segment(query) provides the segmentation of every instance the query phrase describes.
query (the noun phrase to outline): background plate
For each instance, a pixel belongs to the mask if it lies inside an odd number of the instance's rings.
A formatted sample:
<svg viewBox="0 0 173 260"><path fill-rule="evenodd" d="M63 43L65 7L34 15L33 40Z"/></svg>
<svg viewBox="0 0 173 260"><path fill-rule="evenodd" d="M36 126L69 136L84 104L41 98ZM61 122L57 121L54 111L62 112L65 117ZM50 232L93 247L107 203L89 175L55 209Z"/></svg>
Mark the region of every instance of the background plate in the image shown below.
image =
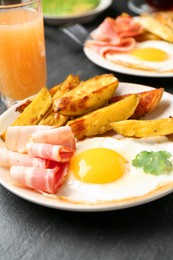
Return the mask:
<svg viewBox="0 0 173 260"><path fill-rule="evenodd" d="M140 76L147 77L162 77L164 78L169 77L173 77L173 72L163 72L165 73L151 71L141 70L129 68L118 64L113 63L102 57L96 53L92 50L88 48L84 47L84 52L88 59L94 63L95 64L101 67L112 71L130 75Z"/></svg>
<svg viewBox="0 0 173 260"><path fill-rule="evenodd" d="M112 0L100 0L100 1L99 5L95 8L91 10L86 12L79 15L72 15L66 16L43 14L46 23L52 25L59 25L72 22L75 23L75 22L82 23L86 23L91 21L97 17L100 14L104 11L112 4Z"/></svg>
<svg viewBox="0 0 173 260"><path fill-rule="evenodd" d="M28 201L44 206L52 208L73 211L82 211L87 212L116 210L120 209L127 208L139 205L155 200L164 196L172 192L173 191L173 187L169 187L167 186L157 190L145 196L124 201L113 202L109 203L93 205L83 204L75 204L63 201L56 199L47 198L40 194L31 190L18 187L13 185L9 177L9 173L7 168L0 167L0 184L4 186L8 190L14 194ZM146 119L158 118L163 117L173 116L173 96L165 91L162 100L158 108L147 116ZM131 93L145 91L153 89L153 88L142 85L127 83L119 83L118 91L117 89L116 94ZM19 114L15 111L16 106L13 106L8 110L0 116L0 133L2 133L14 120ZM0 146L3 146L3 143L1 141Z"/></svg>

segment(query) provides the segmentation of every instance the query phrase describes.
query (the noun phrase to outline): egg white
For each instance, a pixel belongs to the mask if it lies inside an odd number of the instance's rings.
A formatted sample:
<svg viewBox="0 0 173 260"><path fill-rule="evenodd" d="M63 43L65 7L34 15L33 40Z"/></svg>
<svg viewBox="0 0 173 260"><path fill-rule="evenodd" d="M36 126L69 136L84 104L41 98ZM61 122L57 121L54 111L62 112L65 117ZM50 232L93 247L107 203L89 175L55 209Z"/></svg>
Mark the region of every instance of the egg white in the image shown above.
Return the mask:
<svg viewBox="0 0 173 260"><path fill-rule="evenodd" d="M138 139L130 138L99 137L94 137L96 138L87 139L78 143L77 142L77 146L76 155L86 150L94 148L102 147L111 149L117 152L123 156L128 162L127 169L123 176L117 180L113 182L105 184L94 184L82 182L76 178L73 172L69 172L67 179L58 192L57 197L74 203L83 203L95 204L103 202L119 201L121 200L135 198L143 196L153 191L162 186L173 182L173 172L167 174L163 174L156 176L149 174L144 173L141 168L136 168L132 165L132 161L136 156L139 153L144 150L147 151L154 151L165 150L172 153L172 156L170 160L173 164L173 150L172 142L165 137L151 137Z"/></svg>
<svg viewBox="0 0 173 260"><path fill-rule="evenodd" d="M106 54L105 58L112 62L117 63L121 65L137 69L149 70L153 71L164 72L173 71L173 44L164 41L154 40L150 40L142 42L136 43L134 50L138 49L151 47L152 48L157 48L161 50L166 52L169 56L168 60L157 62L153 61L153 62L140 59L134 56L129 53L124 53L118 54L120 53L112 54Z"/></svg>

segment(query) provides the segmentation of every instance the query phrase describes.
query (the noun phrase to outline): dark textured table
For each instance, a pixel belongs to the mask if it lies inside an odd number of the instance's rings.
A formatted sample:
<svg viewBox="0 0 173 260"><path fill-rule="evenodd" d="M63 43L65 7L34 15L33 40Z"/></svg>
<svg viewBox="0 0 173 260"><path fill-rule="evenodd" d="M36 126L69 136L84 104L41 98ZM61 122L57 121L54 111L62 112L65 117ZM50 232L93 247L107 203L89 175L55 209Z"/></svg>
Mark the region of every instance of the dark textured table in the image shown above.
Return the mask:
<svg viewBox="0 0 173 260"><path fill-rule="evenodd" d="M88 213L84 212L72 212L57 210L40 206L24 200L13 194L0 185L0 260L7 260L27 259L48 260L61 259L74 260L83 259L88 260L95 259L104 260L108 259L125 260L133 259L134 260L169 260L173 259L173 196L172 194L153 202L132 208L107 212ZM58 28L45 25L45 32L47 55L48 87L51 87L63 80L71 73L80 75L81 79L86 79L95 75L104 73L108 71L93 64L86 58L82 50L64 35ZM125 82L138 83L156 87L164 87L166 91L173 93L173 78L147 78L131 76L115 73L119 80ZM128 12L126 1L122 0L118 1L114 0L112 6L92 23L86 24L87 29L92 29L102 21L105 16L110 16L114 17L123 11ZM0 110L1 114L5 110L4 106L0 102Z"/></svg>

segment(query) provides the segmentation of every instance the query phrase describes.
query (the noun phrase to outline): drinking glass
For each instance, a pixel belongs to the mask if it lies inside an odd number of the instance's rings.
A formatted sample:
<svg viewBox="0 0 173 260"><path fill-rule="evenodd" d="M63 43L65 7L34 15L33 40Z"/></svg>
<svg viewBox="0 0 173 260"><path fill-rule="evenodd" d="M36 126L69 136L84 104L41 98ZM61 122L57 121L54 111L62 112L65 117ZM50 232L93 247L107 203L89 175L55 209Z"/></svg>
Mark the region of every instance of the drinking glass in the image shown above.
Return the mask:
<svg viewBox="0 0 173 260"><path fill-rule="evenodd" d="M38 93L40 89L46 85L46 57L45 53L44 30L43 17L42 13L41 0L24 0L18 1L14 0L12 1L0 0L0 90L2 102L8 107L12 106L17 100L22 100L34 94Z"/></svg>
<svg viewBox="0 0 173 260"><path fill-rule="evenodd" d="M163 10L173 10L173 1L171 0L129 0L128 2L128 6L130 10L138 14L146 12L149 13L154 11Z"/></svg>

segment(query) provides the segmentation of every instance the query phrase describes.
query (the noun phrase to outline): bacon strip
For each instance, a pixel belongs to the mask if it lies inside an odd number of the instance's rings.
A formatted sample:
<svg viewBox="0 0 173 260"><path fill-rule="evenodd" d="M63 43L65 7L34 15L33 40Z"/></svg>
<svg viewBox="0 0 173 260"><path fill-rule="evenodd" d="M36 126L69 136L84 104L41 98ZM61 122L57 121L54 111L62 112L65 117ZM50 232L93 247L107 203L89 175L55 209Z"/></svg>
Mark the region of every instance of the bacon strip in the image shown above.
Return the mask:
<svg viewBox="0 0 173 260"><path fill-rule="evenodd" d="M75 138L70 126L64 126L57 128L51 126L41 125L33 125L29 126L9 126L6 132L5 144L7 148L7 149L18 152L23 153L27 152L26 151L26 144L31 141L33 142L40 143L45 143L59 145L66 146L70 148L71 150L75 150L76 149Z"/></svg>
<svg viewBox="0 0 173 260"><path fill-rule="evenodd" d="M105 56L108 52L109 54L116 53L123 53L131 51L134 47L136 43L135 39L131 38L124 38L126 39L121 39L121 44L119 45L114 45L110 43L101 42L93 40L88 40L86 43L86 47L87 47L93 50L97 53L102 56Z"/></svg>
<svg viewBox="0 0 173 260"><path fill-rule="evenodd" d="M109 17L107 17L90 35L94 40L102 41L111 43L117 45L121 44L120 43L120 38L116 31L115 24L115 20Z"/></svg>
<svg viewBox="0 0 173 260"><path fill-rule="evenodd" d="M63 162L68 162L72 156L74 152L74 151L67 147L59 146L60 145L55 145L40 143L27 143L26 146L27 153L31 156L38 157L46 159L60 162L65 163Z"/></svg>
<svg viewBox="0 0 173 260"><path fill-rule="evenodd" d="M134 38L133 37L142 33L143 30L141 25L136 22L131 16L122 14L124 15L119 16L115 19L108 17L104 19L104 20L90 35L92 39L87 41L86 42L85 47L90 48L100 55L104 57L107 53L112 54L113 54L121 52L127 52L131 51L134 47L136 42Z"/></svg>
<svg viewBox="0 0 173 260"><path fill-rule="evenodd" d="M27 154L23 154L11 151L5 148L0 148L0 155L1 153L0 160L0 166L7 167L9 167L13 165L17 166L18 165L35 167L40 168L47 168L49 164L49 161L41 158L35 158Z"/></svg>
<svg viewBox="0 0 173 260"><path fill-rule="evenodd" d="M115 20L115 29L120 38L131 37L133 37L138 35L142 33L143 31L143 29L141 25L134 20L134 18L128 15L119 15Z"/></svg>
<svg viewBox="0 0 173 260"><path fill-rule="evenodd" d="M28 126L9 126L7 129L5 138L5 142L6 148L12 151L21 152L26 152L25 144L29 141L29 136L30 138L31 134L37 132L41 130L49 130L53 128L51 126L39 125L30 125Z"/></svg>
<svg viewBox="0 0 173 260"><path fill-rule="evenodd" d="M56 167L52 169L37 168L33 167L13 166L10 169L10 175L16 185L27 187L31 188L40 192L45 192L53 194L57 193L58 189L60 188L64 181L67 174L67 164L61 164L60 162L59 166Z"/></svg>
<svg viewBox="0 0 173 260"><path fill-rule="evenodd" d="M123 15L119 16L115 19L109 17L105 18L103 22L89 35L95 40L97 40L111 43L117 45L121 44L120 43L121 38L133 37L141 33L142 33L143 30L141 25L135 21L134 20L131 16L126 15Z"/></svg>
<svg viewBox="0 0 173 260"><path fill-rule="evenodd" d="M63 183L67 174L68 163L76 149L75 138L70 126L66 126L58 128L47 126L12 126L7 129L6 140L6 145L11 149L16 150L21 152L12 151L5 148L0 148L1 157L0 158L0 165L6 167L10 167L10 175L16 184L24 187L28 187L36 190L40 192L56 193L59 188ZM27 152L27 154L21 153L22 152Z"/></svg>
<svg viewBox="0 0 173 260"><path fill-rule="evenodd" d="M72 150L74 151L76 148L75 138L70 126L61 126L63 127L56 128L49 130L43 130L33 133L31 136L32 141L36 143L44 143L58 145L68 147Z"/></svg>

